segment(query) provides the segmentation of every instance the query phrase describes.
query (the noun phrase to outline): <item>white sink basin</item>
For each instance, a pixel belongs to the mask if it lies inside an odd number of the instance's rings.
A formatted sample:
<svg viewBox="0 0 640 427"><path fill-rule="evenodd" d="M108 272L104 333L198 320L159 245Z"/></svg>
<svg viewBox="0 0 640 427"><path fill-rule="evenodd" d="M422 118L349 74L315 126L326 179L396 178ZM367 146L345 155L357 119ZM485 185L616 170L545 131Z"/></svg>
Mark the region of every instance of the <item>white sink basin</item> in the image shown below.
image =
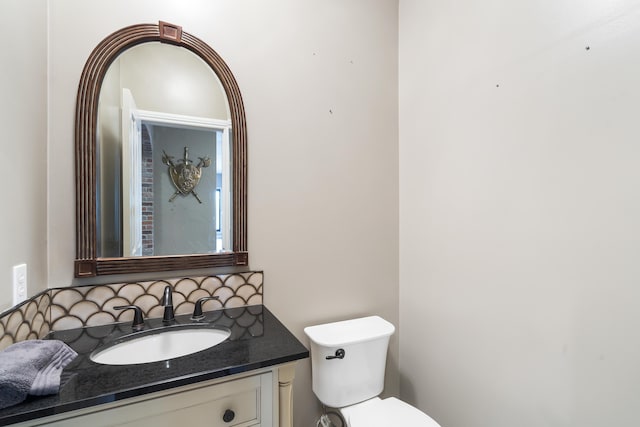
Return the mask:
<svg viewBox="0 0 640 427"><path fill-rule="evenodd" d="M142 335L108 347L94 351L90 356L91 360L97 363L111 365L123 365L147 363L171 359L187 355L210 348L226 340L230 335L230 331L221 329L203 328L185 328L175 329L169 328L159 332Z"/></svg>

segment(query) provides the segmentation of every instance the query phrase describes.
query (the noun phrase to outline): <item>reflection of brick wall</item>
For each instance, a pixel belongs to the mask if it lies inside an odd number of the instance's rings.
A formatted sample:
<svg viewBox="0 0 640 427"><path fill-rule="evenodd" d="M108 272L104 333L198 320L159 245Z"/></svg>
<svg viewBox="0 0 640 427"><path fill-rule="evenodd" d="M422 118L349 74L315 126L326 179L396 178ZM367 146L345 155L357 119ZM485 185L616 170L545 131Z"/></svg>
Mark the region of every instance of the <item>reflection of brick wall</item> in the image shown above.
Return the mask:
<svg viewBox="0 0 640 427"><path fill-rule="evenodd" d="M149 256L154 255L153 230L153 216L154 212L153 199L153 150L150 136L146 125L142 125L142 130L142 256Z"/></svg>

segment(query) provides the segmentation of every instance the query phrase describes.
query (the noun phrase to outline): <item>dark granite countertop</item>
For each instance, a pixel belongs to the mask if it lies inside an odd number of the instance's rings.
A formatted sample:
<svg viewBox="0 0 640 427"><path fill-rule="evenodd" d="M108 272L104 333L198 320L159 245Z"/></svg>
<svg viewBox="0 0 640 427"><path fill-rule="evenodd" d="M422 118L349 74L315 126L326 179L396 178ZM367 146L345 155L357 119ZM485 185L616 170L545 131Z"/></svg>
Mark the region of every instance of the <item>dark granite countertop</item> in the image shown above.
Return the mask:
<svg viewBox="0 0 640 427"><path fill-rule="evenodd" d="M66 367L62 375L60 392L56 395L40 397L30 397L21 404L0 410L0 426L8 425L76 410L235 374L268 367L309 357L309 352L297 338L264 306L256 305L208 312L205 319L198 323L208 323L213 326L227 328L232 331L229 339L209 349L175 359L143 364L114 366L94 363L89 357L94 349L132 332L130 323L122 323L56 332L51 333L48 338L64 341L78 353L78 357ZM146 319L145 330L162 327L161 319ZM195 323L186 316L176 316L176 324Z"/></svg>

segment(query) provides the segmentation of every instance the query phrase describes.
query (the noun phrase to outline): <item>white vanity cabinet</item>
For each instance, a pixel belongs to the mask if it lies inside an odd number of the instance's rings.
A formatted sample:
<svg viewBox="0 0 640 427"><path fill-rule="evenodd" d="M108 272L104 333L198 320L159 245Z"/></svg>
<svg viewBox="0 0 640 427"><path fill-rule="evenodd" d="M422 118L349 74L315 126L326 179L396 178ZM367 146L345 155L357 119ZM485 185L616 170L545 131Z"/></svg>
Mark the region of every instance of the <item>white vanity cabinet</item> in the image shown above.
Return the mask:
<svg viewBox="0 0 640 427"><path fill-rule="evenodd" d="M17 426L94 427L123 426L134 427L288 427L292 425L291 389L293 377L294 364L288 364L265 370L259 370L203 382L106 404L19 424Z"/></svg>

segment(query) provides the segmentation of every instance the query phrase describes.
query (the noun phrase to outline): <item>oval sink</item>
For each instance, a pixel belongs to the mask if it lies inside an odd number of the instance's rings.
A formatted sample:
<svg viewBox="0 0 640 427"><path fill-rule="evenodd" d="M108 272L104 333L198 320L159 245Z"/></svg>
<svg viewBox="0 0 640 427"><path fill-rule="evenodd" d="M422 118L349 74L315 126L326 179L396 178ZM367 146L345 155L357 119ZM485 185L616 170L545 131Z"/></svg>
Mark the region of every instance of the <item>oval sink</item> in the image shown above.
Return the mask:
<svg viewBox="0 0 640 427"><path fill-rule="evenodd" d="M205 328L184 328L176 329L168 328L160 331L134 337L119 343L98 349L91 354L90 359L97 363L111 365L122 365L147 363L171 359L195 353L212 347L226 340L230 335L230 331L221 329Z"/></svg>

